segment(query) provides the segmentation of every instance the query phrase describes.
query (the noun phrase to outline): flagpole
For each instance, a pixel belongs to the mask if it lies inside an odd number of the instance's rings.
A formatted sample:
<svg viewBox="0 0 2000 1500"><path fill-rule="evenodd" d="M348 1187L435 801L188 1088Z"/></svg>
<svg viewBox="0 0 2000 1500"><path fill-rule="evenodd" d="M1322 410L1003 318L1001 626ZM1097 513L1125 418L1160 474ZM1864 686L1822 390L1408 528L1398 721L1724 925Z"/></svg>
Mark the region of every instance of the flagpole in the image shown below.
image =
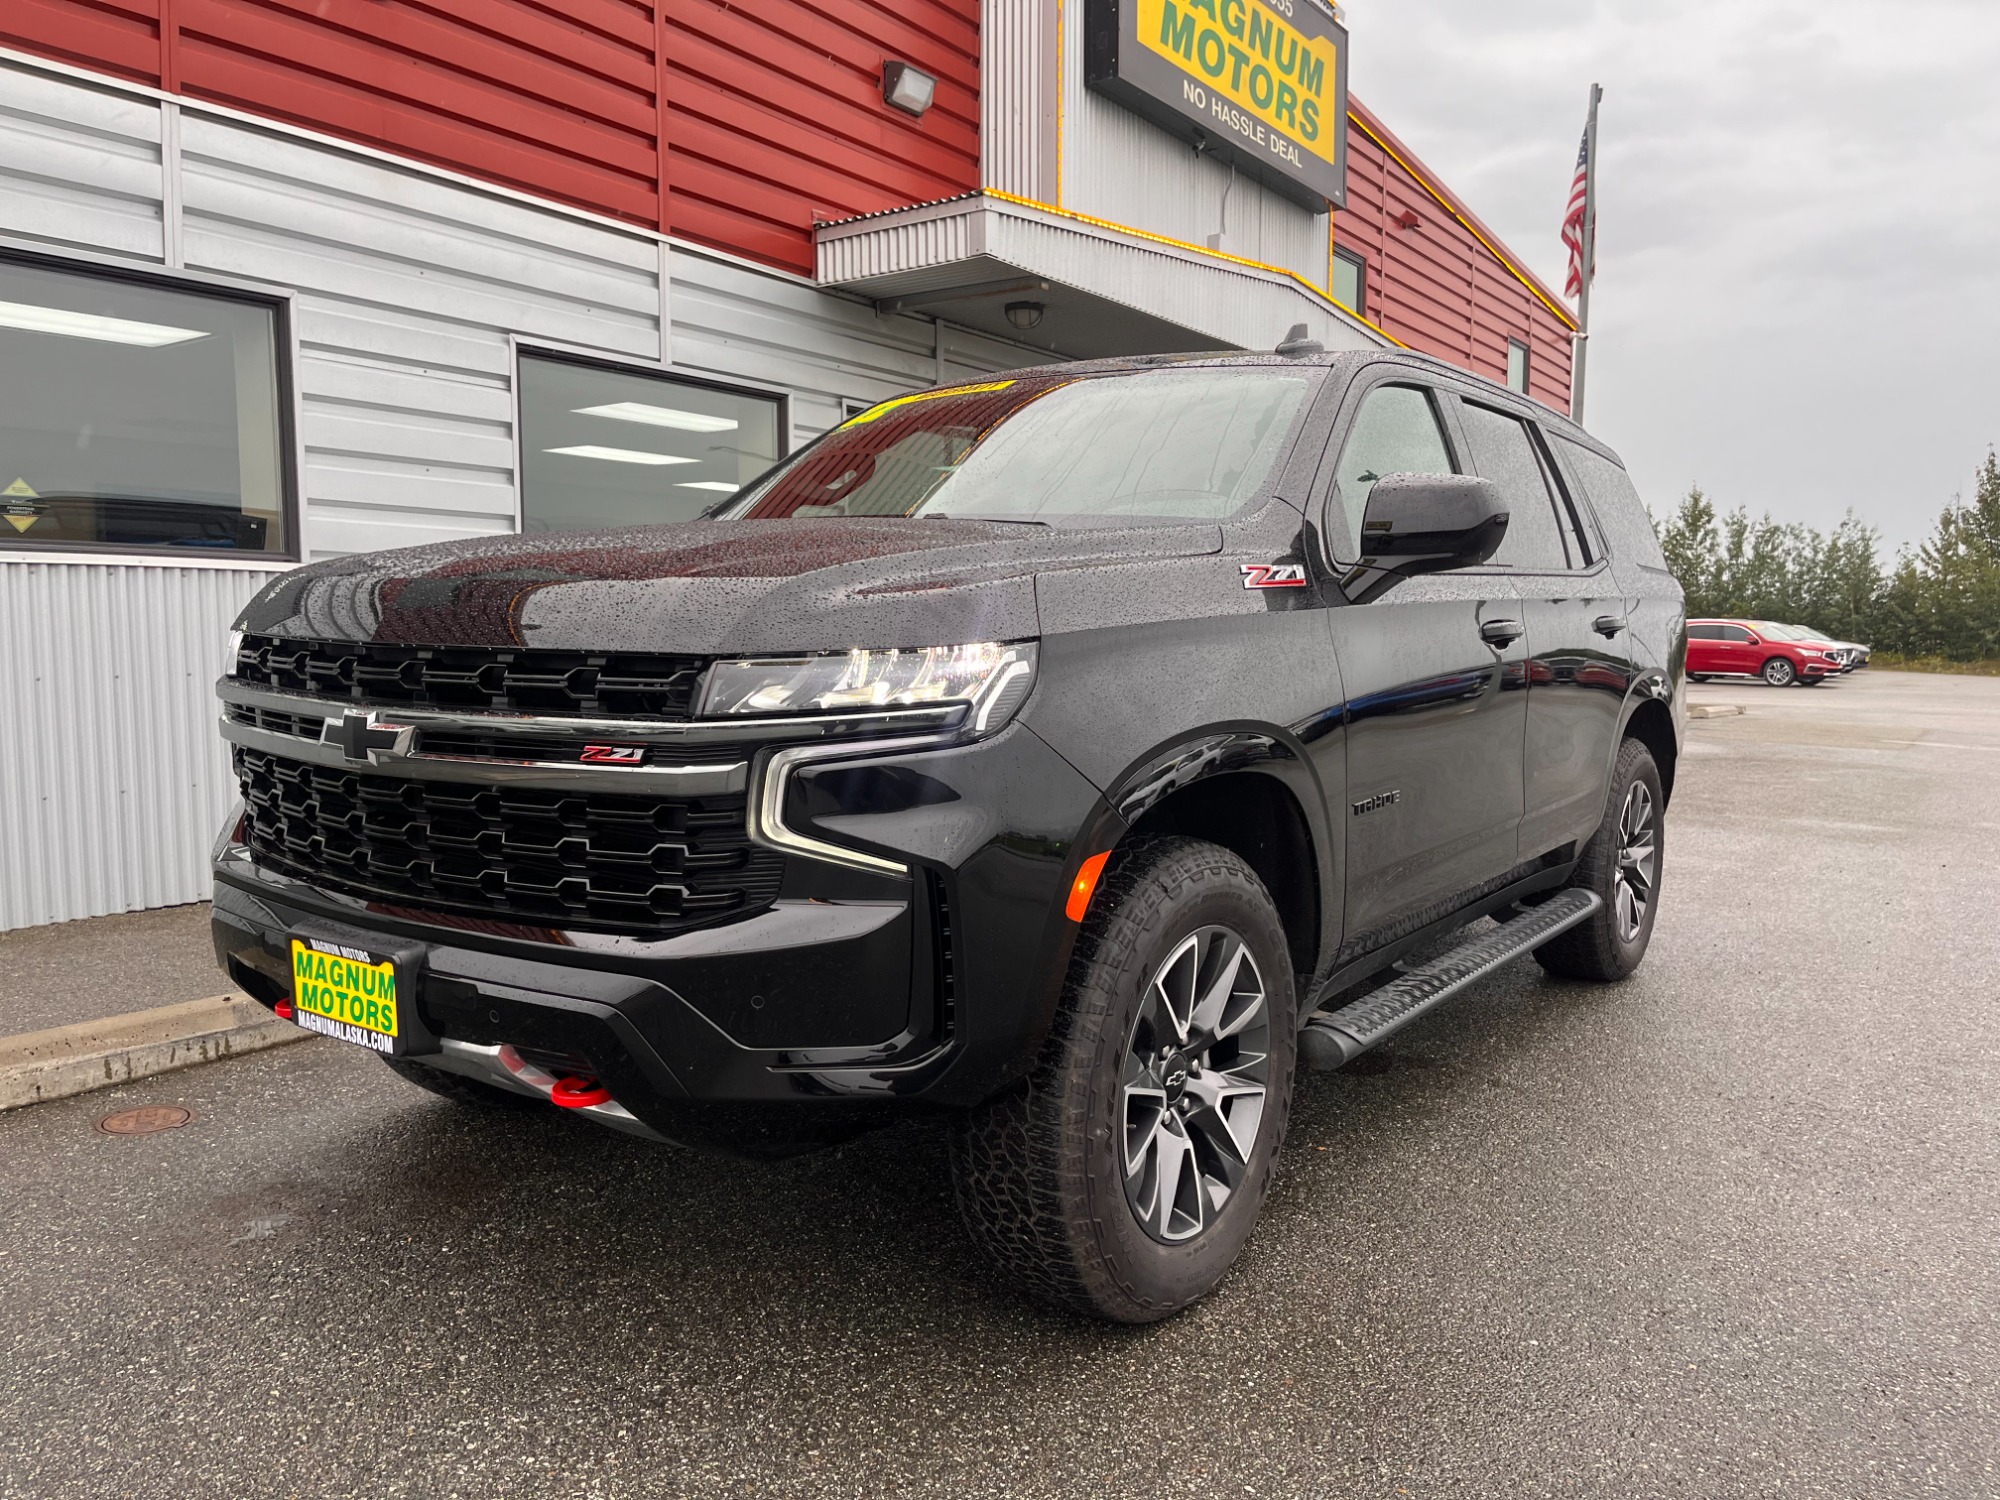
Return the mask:
<svg viewBox="0 0 2000 1500"><path fill-rule="evenodd" d="M1581 289L1579 294L1577 330L1573 336L1571 419L1580 425L1583 421L1596 229L1596 190L1598 159L1598 114L1603 92L1601 85L1592 83L1586 128L1585 209L1583 232Z"/></svg>

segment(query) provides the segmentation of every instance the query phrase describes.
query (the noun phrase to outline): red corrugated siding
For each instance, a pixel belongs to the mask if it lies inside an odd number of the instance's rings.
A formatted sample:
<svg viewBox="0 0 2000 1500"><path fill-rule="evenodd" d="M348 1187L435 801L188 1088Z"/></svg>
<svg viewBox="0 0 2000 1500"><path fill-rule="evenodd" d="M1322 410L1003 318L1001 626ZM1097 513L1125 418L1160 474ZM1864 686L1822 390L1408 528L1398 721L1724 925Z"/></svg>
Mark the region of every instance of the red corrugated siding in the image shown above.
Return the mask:
<svg viewBox="0 0 2000 1500"><path fill-rule="evenodd" d="M978 0L764 0L752 9L730 0L639 0L0 0L0 43L343 136L809 274L814 221L962 194L978 187ZM940 78L936 105L920 122L888 109L879 95L883 61L905 59Z"/></svg>
<svg viewBox="0 0 2000 1500"><path fill-rule="evenodd" d="M1559 411L1568 409L1571 369L1570 326L1542 299L1556 300L1546 287L1529 285L1511 252L1359 102L1354 100L1354 127L1349 134L1348 208L1336 218L1335 243L1368 259L1366 316L1391 335L1415 348L1505 382L1508 339L1520 339L1530 347L1530 395ZM1407 211L1419 217L1420 226L1405 231L1394 222Z"/></svg>
<svg viewBox="0 0 2000 1500"><path fill-rule="evenodd" d="M677 235L734 248L809 275L813 266L812 223L971 192L979 185L978 0L761 0L753 13L721 0L673 0L667 15L669 229ZM891 58L907 61L939 79L935 104L920 122L883 107L881 65Z"/></svg>
<svg viewBox="0 0 2000 1500"><path fill-rule="evenodd" d="M47 55L79 66L93 68L156 86L160 84L162 59L159 0L5 0L0 5L0 44Z"/></svg>

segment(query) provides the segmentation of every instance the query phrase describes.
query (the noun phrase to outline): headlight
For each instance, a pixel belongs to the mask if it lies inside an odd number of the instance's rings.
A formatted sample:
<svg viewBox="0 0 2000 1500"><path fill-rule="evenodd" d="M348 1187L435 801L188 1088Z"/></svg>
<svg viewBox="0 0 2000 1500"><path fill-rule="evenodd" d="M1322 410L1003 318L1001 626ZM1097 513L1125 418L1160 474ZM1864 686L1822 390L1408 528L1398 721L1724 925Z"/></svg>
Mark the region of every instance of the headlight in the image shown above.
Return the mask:
<svg viewBox="0 0 2000 1500"><path fill-rule="evenodd" d="M226 678L235 675L245 632L240 629L233 629L227 633L226 650L221 675Z"/></svg>
<svg viewBox="0 0 2000 1500"><path fill-rule="evenodd" d="M854 711L970 704L967 727L977 733L991 733L1003 726L1025 699L1033 681L1037 651L1033 643L984 643L932 648L851 651L778 658L718 662L711 670L699 713L704 717Z"/></svg>

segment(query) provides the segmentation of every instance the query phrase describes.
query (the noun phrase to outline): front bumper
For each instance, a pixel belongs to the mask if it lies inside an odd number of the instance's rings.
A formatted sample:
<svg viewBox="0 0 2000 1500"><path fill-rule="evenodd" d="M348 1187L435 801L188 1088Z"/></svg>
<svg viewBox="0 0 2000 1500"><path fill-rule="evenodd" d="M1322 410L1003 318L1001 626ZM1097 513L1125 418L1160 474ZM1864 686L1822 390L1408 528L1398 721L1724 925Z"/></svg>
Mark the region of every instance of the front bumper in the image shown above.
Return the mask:
<svg viewBox="0 0 2000 1500"><path fill-rule="evenodd" d="M1017 724L987 742L841 761L798 772L797 821L825 840L893 854L908 875L869 875L790 855L778 900L750 915L655 940L636 933L569 931L436 913L338 894L259 866L247 848L226 838L216 851L213 929L217 958L238 985L269 1006L289 996L288 934L301 925L339 925L377 949L419 944L424 955L413 999L424 1029L448 1045L410 1060L464 1073L475 1048L485 1068L501 1054L552 1074L564 1069L597 1077L638 1124L675 1140L701 1134L694 1106L769 1104L839 1106L896 1101L961 1106L977 1102L1027 1071L1052 1015L1075 932L1062 913L1080 830L1104 817L1097 790L1028 729Z"/></svg>

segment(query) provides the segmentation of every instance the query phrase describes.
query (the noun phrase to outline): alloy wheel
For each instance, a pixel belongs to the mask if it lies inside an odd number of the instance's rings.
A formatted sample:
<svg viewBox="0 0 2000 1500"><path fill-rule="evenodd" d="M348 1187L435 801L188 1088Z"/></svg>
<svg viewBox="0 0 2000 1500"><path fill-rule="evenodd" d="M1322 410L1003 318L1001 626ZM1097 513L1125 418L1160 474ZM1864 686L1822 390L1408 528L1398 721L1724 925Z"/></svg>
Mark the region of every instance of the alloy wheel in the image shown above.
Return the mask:
<svg viewBox="0 0 2000 1500"><path fill-rule="evenodd" d="M1226 927L1201 927L1177 945L1147 985L1131 1030L1123 1060L1119 1106L1121 1161L1128 1204L1147 1235L1166 1244L1190 1241L1210 1226L1247 1175L1266 1105L1272 1017L1262 976L1242 937Z"/></svg>
<svg viewBox="0 0 2000 1500"><path fill-rule="evenodd" d="M1771 686L1782 687L1790 685L1796 675L1795 667L1785 658L1773 658L1765 667L1762 675Z"/></svg>
<svg viewBox="0 0 2000 1500"><path fill-rule="evenodd" d="M1657 885L1658 855L1653 794L1643 782L1635 781L1629 788L1618 820L1619 850L1614 899L1618 934L1622 942L1630 943L1639 937Z"/></svg>

